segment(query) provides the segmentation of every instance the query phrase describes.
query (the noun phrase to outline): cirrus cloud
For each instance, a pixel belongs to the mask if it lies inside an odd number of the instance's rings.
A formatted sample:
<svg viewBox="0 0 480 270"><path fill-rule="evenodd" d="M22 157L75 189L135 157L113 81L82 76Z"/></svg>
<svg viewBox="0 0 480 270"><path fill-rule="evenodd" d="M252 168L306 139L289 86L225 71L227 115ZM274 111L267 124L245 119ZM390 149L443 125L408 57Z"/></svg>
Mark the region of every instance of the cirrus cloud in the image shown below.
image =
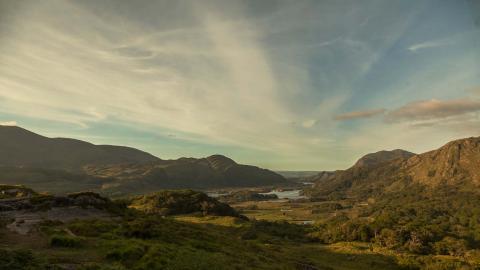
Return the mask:
<svg viewBox="0 0 480 270"><path fill-rule="evenodd" d="M412 45L407 49L412 52L416 52L419 50L425 49L432 48L447 46L453 44L451 41L447 41L443 40L445 41L430 41L419 43Z"/></svg>
<svg viewBox="0 0 480 270"><path fill-rule="evenodd" d="M464 115L469 113L480 112L480 101L465 99L441 100L433 99L431 100L418 101L409 103L399 108L389 112L386 117L387 120L395 122L402 121L410 121L429 120L440 119Z"/></svg>
<svg viewBox="0 0 480 270"><path fill-rule="evenodd" d="M335 116L334 119L338 121L349 120L366 118L370 118L379 115L384 114L386 110L384 109L374 109L370 110L358 111L350 112L346 113Z"/></svg>

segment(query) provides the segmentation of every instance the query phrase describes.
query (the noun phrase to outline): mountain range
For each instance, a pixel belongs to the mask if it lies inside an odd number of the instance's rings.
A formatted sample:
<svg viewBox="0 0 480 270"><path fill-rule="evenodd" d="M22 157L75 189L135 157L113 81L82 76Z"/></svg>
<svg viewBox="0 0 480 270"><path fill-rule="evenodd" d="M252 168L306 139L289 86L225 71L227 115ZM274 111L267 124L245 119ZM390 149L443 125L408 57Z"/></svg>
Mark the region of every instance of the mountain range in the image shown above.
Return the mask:
<svg viewBox="0 0 480 270"><path fill-rule="evenodd" d="M107 145L96 145L79 140L64 138L48 138L16 126L0 126L0 182L6 184L25 184L39 191L62 192L69 192L87 190L100 190L107 193L139 193L167 188L195 188L199 189L223 187L246 187L284 184L288 181L282 176L274 172L253 166L239 164L227 157L220 155L213 155L206 158L182 158L175 160L163 160L143 151L130 147Z"/></svg>
<svg viewBox="0 0 480 270"><path fill-rule="evenodd" d="M414 154L405 150L382 151L366 155L360 159L350 168L333 172L319 174L312 179L316 182L314 189L317 195L324 195L337 192L352 196L368 197L401 190L414 186L421 186L431 190L440 187L448 186L457 189L477 189L480 185L480 136L452 141L438 149L421 154Z"/></svg>

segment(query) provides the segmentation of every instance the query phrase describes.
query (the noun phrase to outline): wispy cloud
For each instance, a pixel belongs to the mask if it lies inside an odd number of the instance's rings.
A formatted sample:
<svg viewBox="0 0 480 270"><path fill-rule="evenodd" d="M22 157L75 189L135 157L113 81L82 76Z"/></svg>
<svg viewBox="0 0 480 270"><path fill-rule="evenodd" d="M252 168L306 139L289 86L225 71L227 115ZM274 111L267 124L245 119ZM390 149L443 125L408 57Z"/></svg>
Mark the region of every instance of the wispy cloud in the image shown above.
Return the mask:
<svg viewBox="0 0 480 270"><path fill-rule="evenodd" d="M159 157L178 157L178 149L192 156L201 153L199 145L229 147L229 154L246 157L243 162L256 162L260 154L285 168L330 169L357 157L344 143L351 137L359 137L359 133L384 128L383 136L398 136L397 125L388 125L381 121L345 121L385 116L387 112L381 108L392 108L407 101L433 96L444 97L458 96L456 89L478 84L478 49L468 42L473 34L466 32L454 40L466 50L428 59L399 61L396 46L417 37L440 21L451 24L459 23L456 17L445 18L443 12L432 14L432 20L424 20L415 1L397 1L379 2L374 0L320 1L307 0L300 3L287 1L143 1L137 4L130 1L64 1L41 1L1 1L0 32L0 117L6 120L12 119L38 127L50 122L61 131L57 134L90 136L95 141L100 126L109 124L117 133L134 131L181 142L168 153L167 147L157 147ZM452 32L430 35L434 41L410 45L411 52L445 45ZM364 148L352 147L358 151L375 146L378 140L373 140ZM351 112L352 108L374 108L369 110ZM402 117L399 125L409 121ZM423 27L411 27L413 22Z"/></svg>
<svg viewBox="0 0 480 270"><path fill-rule="evenodd" d="M480 96L480 86L476 87L473 87L468 89L467 92L471 93L471 94Z"/></svg>
<svg viewBox="0 0 480 270"><path fill-rule="evenodd" d="M312 128L317 122L317 120L313 119L309 119L307 120L306 120L302 122L302 126L305 128Z"/></svg>
<svg viewBox="0 0 480 270"><path fill-rule="evenodd" d="M412 121L423 120L440 119L458 116L466 114L480 111L480 101L478 101L467 99L441 100L434 99L430 100L412 102L392 111L387 114L386 118L391 121Z"/></svg>
<svg viewBox="0 0 480 270"><path fill-rule="evenodd" d="M384 114L386 110L384 109L371 109L373 110L358 111L350 112L338 115L333 118L338 121L349 120L358 119L369 118L380 115Z"/></svg>
<svg viewBox="0 0 480 270"><path fill-rule="evenodd" d="M451 45L453 44L453 42L448 40L439 40L435 41L428 41L411 45L412 46L408 47L408 50L412 52L416 52L419 50L421 50L431 48L441 47Z"/></svg>

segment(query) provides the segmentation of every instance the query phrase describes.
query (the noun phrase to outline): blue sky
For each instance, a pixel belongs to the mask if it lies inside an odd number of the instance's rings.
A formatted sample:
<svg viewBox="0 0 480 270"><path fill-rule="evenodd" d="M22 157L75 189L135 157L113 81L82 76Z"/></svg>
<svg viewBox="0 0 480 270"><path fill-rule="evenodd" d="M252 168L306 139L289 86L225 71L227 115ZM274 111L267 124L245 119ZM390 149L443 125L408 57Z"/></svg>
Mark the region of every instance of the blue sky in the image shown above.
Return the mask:
<svg viewBox="0 0 480 270"><path fill-rule="evenodd" d="M480 2L471 0L383 1L141 1L18 1L0 0L0 123L17 125L51 137L72 137L100 144L118 144L136 147L166 159L185 156L200 157L218 153L226 155L240 162L280 170L325 170L346 168L363 154L384 149L401 148L416 152L423 152L440 146L451 139L480 135Z"/></svg>

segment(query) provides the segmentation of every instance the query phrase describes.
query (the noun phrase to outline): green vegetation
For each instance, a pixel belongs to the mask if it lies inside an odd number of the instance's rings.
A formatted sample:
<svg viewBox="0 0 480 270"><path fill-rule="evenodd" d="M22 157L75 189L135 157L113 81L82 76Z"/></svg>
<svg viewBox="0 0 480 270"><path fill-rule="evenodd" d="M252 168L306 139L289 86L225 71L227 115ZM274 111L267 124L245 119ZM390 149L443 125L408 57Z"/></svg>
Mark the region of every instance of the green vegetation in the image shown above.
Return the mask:
<svg viewBox="0 0 480 270"><path fill-rule="evenodd" d="M220 201L228 203L234 203L250 201L260 201L278 199L278 196L274 194L263 194L256 192L258 191L245 190L241 190L239 191L235 191L227 195L223 195L218 198Z"/></svg>
<svg viewBox="0 0 480 270"><path fill-rule="evenodd" d="M364 248L351 248L339 252L314 242L307 234L308 228L283 222L274 222L258 221L248 222L240 219L236 226L228 226L218 225L222 219L229 219L233 217L217 217L210 223L202 223L184 222L158 216L139 213L133 216L119 220L91 220L75 221L65 224L44 224L40 226L48 226L41 235L35 235L39 240L26 246L33 249L34 258L44 258L43 263L52 267L64 264L71 264L84 267L81 269L351 269L355 266L367 269L403 269L393 257L387 254L375 254ZM13 247L21 246L25 249L25 243L21 244L17 241L8 243ZM71 231L75 236L58 233L66 230ZM43 241L47 242L46 246L36 246ZM31 259L32 263L41 260ZM73 239L82 239L79 243Z"/></svg>
<svg viewBox="0 0 480 270"><path fill-rule="evenodd" d="M463 192L449 188L439 188L432 192L419 185L400 192L388 193L378 197L374 203L363 208L355 216L349 215L348 211L342 212L319 223L310 235L325 243L333 243L347 241L357 241L368 242L378 246L381 246L400 254L448 256L451 260L439 262L424 259L418 260L413 264L423 265L428 264L431 269L457 269L461 266L465 269L474 269L466 267L480 266L480 195L473 192Z"/></svg>
<svg viewBox="0 0 480 270"><path fill-rule="evenodd" d="M12 250L0 249L0 270L36 270L47 269L47 267L43 264L41 260L34 256L32 252L27 250ZM49 269L54 269L53 267Z"/></svg>
<svg viewBox="0 0 480 270"><path fill-rule="evenodd" d="M65 235L52 235L50 239L50 246L55 247L75 248L81 247L82 243L83 240L81 238Z"/></svg>
<svg viewBox="0 0 480 270"><path fill-rule="evenodd" d="M11 185L21 184L40 192L49 192L53 194L61 194L71 192L75 192L83 190L100 190L101 185L105 180L79 173L74 173L56 169L21 167L16 167L0 166L0 183Z"/></svg>
<svg viewBox="0 0 480 270"><path fill-rule="evenodd" d="M480 248L480 196L474 193L454 192L450 189L439 189L433 194L419 188L401 192L388 194L378 198L376 203L363 209L358 217L350 218L344 215L337 216L320 225L318 229L318 234L321 240L328 243L340 241L372 241L393 249L397 249L419 254L455 255L460 256L465 255L468 250Z"/></svg>
<svg viewBox="0 0 480 270"><path fill-rule="evenodd" d="M350 250L356 254L354 258L347 250L339 253L319 243L309 234L312 228L284 222L248 221L228 206L197 192L189 191L167 191L143 197L137 197L131 201L142 210L126 209L127 201L111 202L119 208L124 207L116 217L100 219L96 218L61 222L46 221L37 224L35 228L25 235L8 232L6 228L1 229L0 244L10 248L2 258L11 269L63 269L64 265L72 265L79 269L350 269L355 266L371 269L383 269L388 266L392 269L403 269L392 255L384 254L375 254L366 249ZM54 200L57 207L71 207L67 202L75 202L76 207L88 209L101 209L110 202L95 194L83 193L63 197L43 196L35 197L40 204ZM191 213L186 215L163 217L166 208L170 215L177 213ZM211 214L234 214L226 216L212 216ZM161 211L154 211L157 206Z"/></svg>
<svg viewBox="0 0 480 270"><path fill-rule="evenodd" d="M79 209L94 209L116 214L110 217L83 219L63 222L45 221L37 224L35 229L23 236L0 228L0 245L9 246L9 250L2 250L0 262L12 269L62 269L67 264L82 270L105 269L146 269L370 269L477 269L480 265L480 253L478 249L478 221L479 213L476 206L480 201L474 194L464 194L457 196L449 190L436 195L411 189L402 193L391 193L376 199L375 203L359 207L349 200L312 202L304 201L255 201L244 202L236 205L241 213L250 216L250 221L229 206L198 192L188 190L166 191L125 200L111 201L93 193L79 193L61 197L39 195L28 199L40 205L54 201L56 207L69 207L73 205ZM296 225L295 220L315 216L316 225ZM256 209L248 210L241 205L258 205ZM440 197L449 198L449 203L441 203ZM254 217L264 217L260 221ZM268 215L258 214L267 211Z"/></svg>
<svg viewBox="0 0 480 270"><path fill-rule="evenodd" d="M222 203L215 199L208 196L204 193L191 190L183 190L171 191L165 190L154 194L138 196L132 199L129 206L132 208L151 214L170 215L174 215L196 213L200 213L204 215L233 216L239 216L237 212L227 204Z"/></svg>

